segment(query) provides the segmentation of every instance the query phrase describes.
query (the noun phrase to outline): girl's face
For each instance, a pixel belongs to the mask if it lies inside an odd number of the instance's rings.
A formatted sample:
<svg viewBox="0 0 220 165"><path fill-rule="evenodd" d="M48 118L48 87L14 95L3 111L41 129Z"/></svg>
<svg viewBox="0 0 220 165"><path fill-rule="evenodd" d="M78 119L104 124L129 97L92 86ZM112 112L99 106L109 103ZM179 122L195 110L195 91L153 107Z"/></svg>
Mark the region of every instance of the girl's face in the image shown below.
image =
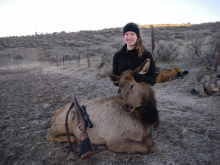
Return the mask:
<svg viewBox="0 0 220 165"><path fill-rule="evenodd" d="M133 31L129 31L125 33L124 36L124 40L127 45L127 48L131 49L135 48L136 42L138 38L136 34L137 33L131 32Z"/></svg>

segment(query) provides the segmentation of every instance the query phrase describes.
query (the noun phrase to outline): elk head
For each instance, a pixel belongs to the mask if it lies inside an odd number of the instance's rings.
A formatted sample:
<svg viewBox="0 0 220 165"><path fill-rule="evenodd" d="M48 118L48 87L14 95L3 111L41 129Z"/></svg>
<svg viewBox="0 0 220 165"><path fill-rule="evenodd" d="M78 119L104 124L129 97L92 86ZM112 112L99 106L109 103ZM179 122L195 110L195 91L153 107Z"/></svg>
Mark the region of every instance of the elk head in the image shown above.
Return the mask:
<svg viewBox="0 0 220 165"><path fill-rule="evenodd" d="M136 70L132 71L133 70L128 70L124 72L123 72L121 76L110 74L108 76L112 82L116 83L119 82L119 86L121 90L121 94L123 99L123 109L129 112L134 113L135 113L135 110L143 104L143 99L145 99L146 95L149 95L146 90L146 86L150 86L146 84L145 85L143 88L143 83L137 83L134 78L134 75L135 73L144 74L149 70L150 63L150 59L146 59Z"/></svg>

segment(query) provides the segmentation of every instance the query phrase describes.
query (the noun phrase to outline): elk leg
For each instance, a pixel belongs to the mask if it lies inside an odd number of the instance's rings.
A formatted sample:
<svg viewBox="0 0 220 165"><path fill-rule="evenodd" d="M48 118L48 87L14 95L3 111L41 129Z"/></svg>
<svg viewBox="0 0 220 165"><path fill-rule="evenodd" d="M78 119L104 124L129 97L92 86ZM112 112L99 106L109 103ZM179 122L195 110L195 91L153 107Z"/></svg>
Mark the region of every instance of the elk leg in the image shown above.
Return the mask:
<svg viewBox="0 0 220 165"><path fill-rule="evenodd" d="M65 122L66 115L69 108L70 104L67 104L67 105L59 110L53 117L51 128L49 130L46 137L48 139L46 140L57 142L65 142L69 141L67 139L66 131ZM75 116L77 115L75 111L73 110L72 110L69 115L68 122L69 133L71 141L74 142L79 143L79 141L76 137L74 133L74 129L76 134L76 131L79 135L81 131L77 129L76 128L78 122L78 118Z"/></svg>
<svg viewBox="0 0 220 165"><path fill-rule="evenodd" d="M60 124L62 123L58 124L53 124L51 128L49 130L46 137L48 141L49 140L55 142L67 142L67 138L66 134L65 127L64 123Z"/></svg>
<svg viewBox="0 0 220 165"><path fill-rule="evenodd" d="M154 143L152 137L149 135L148 135L144 138L144 142L150 147L152 147Z"/></svg>
<svg viewBox="0 0 220 165"><path fill-rule="evenodd" d="M67 136L65 135L54 136L50 136L48 133L46 137L47 139L47 140L55 142L67 142L68 140L67 141ZM72 136L70 136L71 142L75 142L75 138Z"/></svg>
<svg viewBox="0 0 220 165"><path fill-rule="evenodd" d="M50 141L57 142L65 142L69 141L67 139L67 134L65 126L66 125L62 122L63 123L53 124L52 126L49 130L46 136L46 139ZM76 137L73 131L74 130L76 130L75 126L74 128L72 122L70 122L69 126L68 124L69 130L69 134L71 142L80 143L80 142ZM75 132L80 132L80 130L79 130Z"/></svg>
<svg viewBox="0 0 220 165"><path fill-rule="evenodd" d="M150 148L147 143L143 142L140 142L129 139L123 139L125 140L114 142L116 141L109 142L107 143L107 147L112 151L116 152L133 153L139 153L146 154L150 152Z"/></svg>

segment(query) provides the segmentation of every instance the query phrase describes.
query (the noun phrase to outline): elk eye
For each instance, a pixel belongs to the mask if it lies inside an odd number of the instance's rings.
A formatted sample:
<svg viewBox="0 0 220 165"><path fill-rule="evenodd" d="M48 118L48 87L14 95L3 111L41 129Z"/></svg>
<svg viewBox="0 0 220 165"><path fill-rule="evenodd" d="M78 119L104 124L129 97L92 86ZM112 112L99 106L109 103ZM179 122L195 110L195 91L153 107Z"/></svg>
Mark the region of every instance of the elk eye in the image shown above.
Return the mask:
<svg viewBox="0 0 220 165"><path fill-rule="evenodd" d="M134 85L132 83L131 87L131 91L133 89Z"/></svg>

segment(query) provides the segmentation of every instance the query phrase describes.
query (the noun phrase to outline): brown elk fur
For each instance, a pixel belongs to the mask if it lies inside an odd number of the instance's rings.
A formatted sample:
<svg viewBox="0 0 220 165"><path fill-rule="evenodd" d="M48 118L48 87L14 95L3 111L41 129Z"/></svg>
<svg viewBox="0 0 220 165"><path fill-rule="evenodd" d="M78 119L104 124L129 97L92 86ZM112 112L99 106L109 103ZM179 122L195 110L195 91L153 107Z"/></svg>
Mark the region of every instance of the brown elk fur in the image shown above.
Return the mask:
<svg viewBox="0 0 220 165"><path fill-rule="evenodd" d="M134 79L133 74L137 72L140 73L146 73L149 67L149 59L136 70L134 71L127 71L122 74L122 76L109 75L110 80L114 82L118 81L121 89L121 94L101 99L89 100L82 101L81 104L85 106L88 114L93 125L93 128L88 128L87 130L90 140L93 145L105 145L112 151L117 152L134 153L136 152L146 154L150 152L150 149L153 144L153 141L149 134L150 132L150 128L159 122L158 112L156 108L156 103L153 90L147 83L137 83ZM66 133L64 122L70 103L60 109L52 118L52 125L47 135L47 140L58 142L67 142ZM69 128L72 142L80 143L80 126L77 114L74 106L69 116Z"/></svg>

